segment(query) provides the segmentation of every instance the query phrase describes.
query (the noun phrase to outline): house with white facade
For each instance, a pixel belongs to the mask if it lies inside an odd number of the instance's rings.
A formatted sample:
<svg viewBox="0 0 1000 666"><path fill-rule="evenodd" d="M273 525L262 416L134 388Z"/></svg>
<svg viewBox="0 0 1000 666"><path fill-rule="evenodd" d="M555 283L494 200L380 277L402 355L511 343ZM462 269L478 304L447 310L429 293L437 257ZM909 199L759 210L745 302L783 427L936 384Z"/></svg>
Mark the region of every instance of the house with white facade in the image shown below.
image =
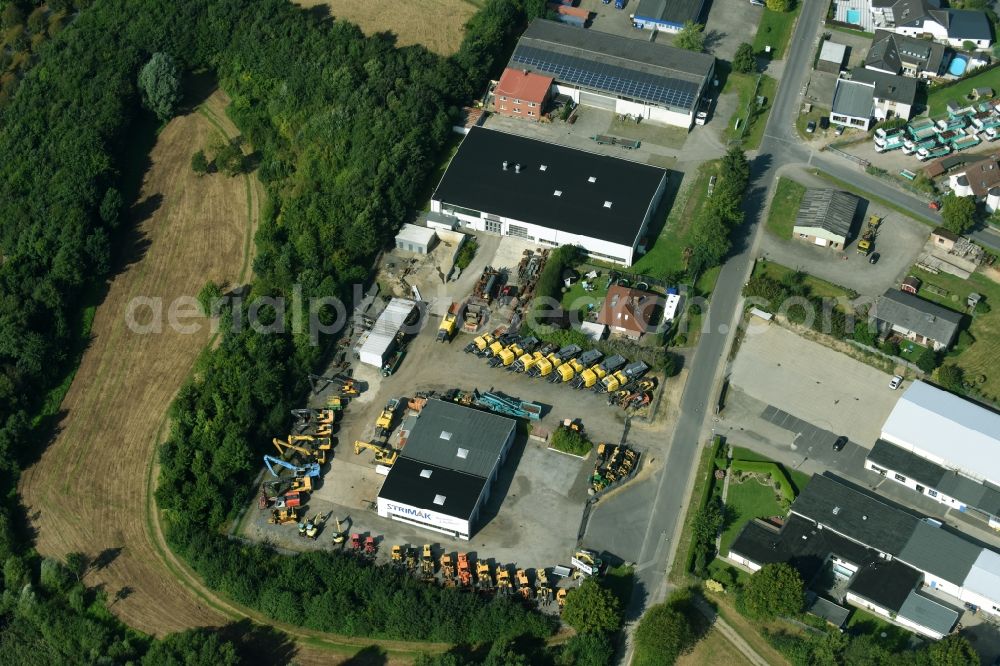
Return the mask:
<svg viewBox="0 0 1000 666"><path fill-rule="evenodd" d="M876 27L910 37L929 38L945 43L957 48L963 48L966 42L974 43L977 49L989 48L993 41L992 29L988 18L983 11L963 10L942 7L941 0L870 0L870 10Z"/></svg>

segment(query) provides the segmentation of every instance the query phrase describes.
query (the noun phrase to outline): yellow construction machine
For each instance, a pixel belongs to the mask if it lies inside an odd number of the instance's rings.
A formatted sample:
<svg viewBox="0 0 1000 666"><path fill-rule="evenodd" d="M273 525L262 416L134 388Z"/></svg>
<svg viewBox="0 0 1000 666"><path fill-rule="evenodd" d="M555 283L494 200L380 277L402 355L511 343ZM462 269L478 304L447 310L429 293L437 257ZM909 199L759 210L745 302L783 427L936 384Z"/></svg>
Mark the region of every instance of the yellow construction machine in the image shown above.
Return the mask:
<svg viewBox="0 0 1000 666"><path fill-rule="evenodd" d="M455 583L455 566L454 561L450 554L442 554L440 561L442 576L442 581L445 586L453 586Z"/></svg>
<svg viewBox="0 0 1000 666"><path fill-rule="evenodd" d="M497 589L498 593L505 596L510 594L512 591L512 587L509 569L504 565L498 565L497 570Z"/></svg>
<svg viewBox="0 0 1000 666"><path fill-rule="evenodd" d="M416 548L411 548L408 546L404 548L404 555L405 565L408 570L412 572L416 571L417 565L417 553Z"/></svg>
<svg viewBox="0 0 1000 666"><path fill-rule="evenodd" d="M354 450L356 455L360 455L363 450L367 449L374 452L374 462L389 467L393 465L398 457L398 450L383 444L364 441L360 440L356 440L354 444Z"/></svg>
<svg viewBox="0 0 1000 666"><path fill-rule="evenodd" d="M431 545L429 544L424 544L422 548L421 567L421 573L424 578L432 578L434 574L434 560Z"/></svg>
<svg viewBox="0 0 1000 666"><path fill-rule="evenodd" d="M346 532L342 528L340 523L339 518L335 518L335 527L336 531L333 533L332 538L333 543L337 545L341 545L345 542L346 538Z"/></svg>
<svg viewBox="0 0 1000 666"><path fill-rule="evenodd" d="M287 442L277 438L273 438L273 443L278 451L281 458L285 459L286 452L290 451L298 453L304 456L307 461L315 461L322 465L326 463L326 450L330 448L328 439L326 449L320 448L315 450L306 448L295 443L296 442L312 442L316 439L312 436L300 435L290 435Z"/></svg>
<svg viewBox="0 0 1000 666"><path fill-rule="evenodd" d="M560 609L564 608L566 597L569 591L565 588L559 588L556 594L556 600Z"/></svg>
<svg viewBox="0 0 1000 666"><path fill-rule="evenodd" d="M402 566L404 558L404 546L400 545L393 545L391 551L391 563L395 566Z"/></svg>
<svg viewBox="0 0 1000 666"><path fill-rule="evenodd" d="M268 521L269 523L279 525L298 523L299 517L299 510L296 508L286 508L284 509L274 509Z"/></svg>
<svg viewBox="0 0 1000 666"><path fill-rule="evenodd" d="M518 590L519 592L525 600L531 600L534 592L529 580L526 570L522 569L517 569L516 574L518 585Z"/></svg>
<svg viewBox="0 0 1000 666"><path fill-rule="evenodd" d="M493 580L488 562L479 560L476 565L476 572L477 584L479 588L485 591L490 591L493 587Z"/></svg>
<svg viewBox="0 0 1000 666"><path fill-rule="evenodd" d="M399 399L393 398L388 401L386 406L376 421L375 436L380 438L387 437L392 432L393 421L400 404Z"/></svg>

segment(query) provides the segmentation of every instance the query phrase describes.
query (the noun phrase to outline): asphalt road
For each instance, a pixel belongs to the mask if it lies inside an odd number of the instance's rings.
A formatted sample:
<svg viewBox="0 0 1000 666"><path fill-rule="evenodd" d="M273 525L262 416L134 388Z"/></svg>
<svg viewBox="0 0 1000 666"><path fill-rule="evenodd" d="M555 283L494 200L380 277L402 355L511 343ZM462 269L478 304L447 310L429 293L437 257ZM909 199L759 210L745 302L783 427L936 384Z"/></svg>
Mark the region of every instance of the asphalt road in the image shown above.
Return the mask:
<svg viewBox="0 0 1000 666"><path fill-rule="evenodd" d="M677 531L682 521L699 449L706 441L704 429L707 410L713 410L717 395L716 384L725 366L731 328L736 320L742 286L747 280L755 252L768 193L775 181L778 168L786 164L809 161L810 152L802 148L795 136L794 121L800 102L800 91L806 79L826 8L822 2L804 2L760 150L751 163L751 186L743 206L746 218L742 231L734 241L733 253L722 269L705 320L706 326L690 365L690 371L681 401L681 414L673 434L667 460L660 472L653 492L653 484L639 484L601 502L595 508L593 521L600 512L606 515L601 519L621 516L623 529L649 510L648 524L637 547L623 539L617 543L618 554L636 562L637 587L642 593L634 595L627 612L628 619L638 618L646 606L661 601L667 592L664 564L672 561ZM833 170L837 176L850 181L841 168Z"/></svg>

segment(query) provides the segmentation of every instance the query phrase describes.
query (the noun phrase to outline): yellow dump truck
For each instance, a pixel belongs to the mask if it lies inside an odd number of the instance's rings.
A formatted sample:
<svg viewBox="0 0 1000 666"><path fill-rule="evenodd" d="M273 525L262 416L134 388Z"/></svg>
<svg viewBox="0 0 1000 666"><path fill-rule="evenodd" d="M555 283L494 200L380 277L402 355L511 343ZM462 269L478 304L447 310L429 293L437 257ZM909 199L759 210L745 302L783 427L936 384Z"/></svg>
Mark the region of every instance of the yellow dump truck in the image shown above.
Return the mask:
<svg viewBox="0 0 1000 666"><path fill-rule="evenodd" d="M461 307L459 303L453 302L441 323L437 335L437 342L449 342L453 339L458 323L458 315Z"/></svg>

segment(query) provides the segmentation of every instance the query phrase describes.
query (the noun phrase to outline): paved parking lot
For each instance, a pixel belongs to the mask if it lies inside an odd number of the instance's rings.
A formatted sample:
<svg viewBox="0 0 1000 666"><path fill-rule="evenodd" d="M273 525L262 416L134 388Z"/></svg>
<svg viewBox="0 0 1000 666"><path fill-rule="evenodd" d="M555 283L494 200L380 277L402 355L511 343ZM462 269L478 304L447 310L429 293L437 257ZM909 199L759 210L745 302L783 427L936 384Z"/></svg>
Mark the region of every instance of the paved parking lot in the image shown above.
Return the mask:
<svg viewBox="0 0 1000 666"><path fill-rule="evenodd" d="M930 232L928 226L874 202L869 202L863 199L855 220L852 238L844 251L837 251L792 239L780 239L768 232L763 236L761 247L762 256L785 266L803 271L868 296L877 296L898 283L905 276L919 254ZM881 255L878 263L873 265L863 256L856 252L856 237L870 214L884 218L874 248ZM832 187L829 182L797 169L787 169L780 174L784 177L789 177L809 187Z"/></svg>
<svg viewBox="0 0 1000 666"><path fill-rule="evenodd" d="M706 42L706 50L718 58L731 61L739 45L744 42L752 42L764 8L752 5L746 0L711 0L705 28Z"/></svg>
<svg viewBox="0 0 1000 666"><path fill-rule="evenodd" d="M843 354L801 337L775 324L751 323L732 368L731 384L757 400L831 433L848 436L853 442L870 447L879 436L882 426L903 390L892 391L888 387L890 376ZM803 445L832 445L832 440L807 428L797 428L795 434L801 434ZM789 423L793 428L799 424Z"/></svg>

